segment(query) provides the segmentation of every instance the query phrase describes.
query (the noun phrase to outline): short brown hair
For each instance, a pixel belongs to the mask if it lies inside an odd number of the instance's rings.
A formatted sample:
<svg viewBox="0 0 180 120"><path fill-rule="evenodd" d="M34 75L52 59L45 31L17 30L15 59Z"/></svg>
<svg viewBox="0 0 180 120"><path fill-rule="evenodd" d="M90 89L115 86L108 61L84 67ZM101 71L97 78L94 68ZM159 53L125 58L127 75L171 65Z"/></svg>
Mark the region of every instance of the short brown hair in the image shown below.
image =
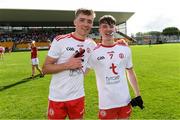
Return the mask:
<svg viewBox="0 0 180 120"><path fill-rule="evenodd" d="M96 15L94 11L90 9L80 8L76 10L75 13L75 18L76 18L80 15L78 14L82 14L81 13L88 16L93 15L94 17L94 19Z"/></svg>
<svg viewBox="0 0 180 120"><path fill-rule="evenodd" d="M113 16L109 15L106 15L102 16L99 20L99 25L104 23L105 24L112 25L116 25L116 20Z"/></svg>

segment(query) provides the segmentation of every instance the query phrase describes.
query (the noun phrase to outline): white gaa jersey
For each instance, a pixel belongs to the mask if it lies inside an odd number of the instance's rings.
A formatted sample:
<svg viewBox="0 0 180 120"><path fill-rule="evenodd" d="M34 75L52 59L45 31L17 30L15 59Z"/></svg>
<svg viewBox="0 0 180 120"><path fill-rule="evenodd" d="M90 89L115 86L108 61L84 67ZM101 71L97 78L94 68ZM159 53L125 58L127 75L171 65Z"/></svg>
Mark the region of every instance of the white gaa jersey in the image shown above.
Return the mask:
<svg viewBox="0 0 180 120"><path fill-rule="evenodd" d="M70 70L66 70L52 75L52 79L50 85L49 99L55 101L67 101L79 98L84 96L84 77L83 73L86 68L87 64L87 59L89 58L90 54L94 48L96 44L95 43L93 40L89 39L82 40L77 38L71 34L66 34L68 35L60 35L56 37L53 41L50 49L47 55L53 58L58 59L56 64L64 63L65 62L74 54L76 50L83 49L85 49L85 52L83 57L84 61L83 64L82 62L83 67L82 69Z"/></svg>
<svg viewBox="0 0 180 120"><path fill-rule="evenodd" d="M118 43L114 44L116 45L110 46L104 46L101 44L97 46L91 54L88 63L95 71L99 98L99 109L108 109L125 106L130 102L130 97L127 79L126 76L126 68L131 68L132 64L131 51L129 47Z"/></svg>

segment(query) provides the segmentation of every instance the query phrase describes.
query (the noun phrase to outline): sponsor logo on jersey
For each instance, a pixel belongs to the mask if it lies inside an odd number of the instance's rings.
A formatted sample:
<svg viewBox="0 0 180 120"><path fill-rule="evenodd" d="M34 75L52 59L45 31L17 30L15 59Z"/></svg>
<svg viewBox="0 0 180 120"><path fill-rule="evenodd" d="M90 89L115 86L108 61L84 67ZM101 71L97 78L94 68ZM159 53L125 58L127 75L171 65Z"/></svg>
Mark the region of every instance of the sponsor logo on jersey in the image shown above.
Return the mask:
<svg viewBox="0 0 180 120"><path fill-rule="evenodd" d="M109 51L111 52L106 52L109 54L116 53L113 51Z"/></svg>
<svg viewBox="0 0 180 120"><path fill-rule="evenodd" d="M83 74L82 69L72 69L74 70L70 70L69 76L72 76L70 77L75 76L82 74Z"/></svg>
<svg viewBox="0 0 180 120"><path fill-rule="evenodd" d="M106 77L106 84L115 84L120 82L120 77L121 76L118 75L114 76Z"/></svg>
<svg viewBox="0 0 180 120"><path fill-rule="evenodd" d="M67 47L66 50L69 51L75 51L73 47Z"/></svg>
<svg viewBox="0 0 180 120"><path fill-rule="evenodd" d="M113 65L109 68L113 70L111 71L115 74L118 74L116 71L117 66L113 63L111 64Z"/></svg>
<svg viewBox="0 0 180 120"><path fill-rule="evenodd" d="M84 45L77 45L77 47L84 47Z"/></svg>
<svg viewBox="0 0 180 120"><path fill-rule="evenodd" d="M102 60L106 58L104 56L100 56L96 58L98 59L96 60Z"/></svg>

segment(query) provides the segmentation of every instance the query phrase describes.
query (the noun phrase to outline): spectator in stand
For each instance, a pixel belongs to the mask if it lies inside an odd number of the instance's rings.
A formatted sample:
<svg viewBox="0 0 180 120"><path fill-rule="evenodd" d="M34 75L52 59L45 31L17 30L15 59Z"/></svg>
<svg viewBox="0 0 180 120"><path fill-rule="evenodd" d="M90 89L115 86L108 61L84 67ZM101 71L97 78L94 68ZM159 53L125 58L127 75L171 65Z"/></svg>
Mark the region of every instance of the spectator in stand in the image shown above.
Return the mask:
<svg viewBox="0 0 180 120"><path fill-rule="evenodd" d="M42 71L39 66L38 52L38 49L35 44L35 42L34 40L31 44L31 55L32 69L32 79L34 77L35 73L35 68L39 71L40 75L40 77L43 77L43 75Z"/></svg>

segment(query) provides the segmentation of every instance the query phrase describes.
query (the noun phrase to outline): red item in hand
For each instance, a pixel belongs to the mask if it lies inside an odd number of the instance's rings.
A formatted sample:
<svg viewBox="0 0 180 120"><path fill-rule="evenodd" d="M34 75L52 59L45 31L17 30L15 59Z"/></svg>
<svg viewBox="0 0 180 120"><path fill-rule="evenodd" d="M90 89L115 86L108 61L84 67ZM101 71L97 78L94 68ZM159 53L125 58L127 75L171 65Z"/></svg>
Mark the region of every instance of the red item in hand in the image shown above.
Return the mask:
<svg viewBox="0 0 180 120"><path fill-rule="evenodd" d="M81 51L76 51L75 56L74 54L74 58L81 57L82 57L83 53L84 55L85 50L83 49L79 50Z"/></svg>

